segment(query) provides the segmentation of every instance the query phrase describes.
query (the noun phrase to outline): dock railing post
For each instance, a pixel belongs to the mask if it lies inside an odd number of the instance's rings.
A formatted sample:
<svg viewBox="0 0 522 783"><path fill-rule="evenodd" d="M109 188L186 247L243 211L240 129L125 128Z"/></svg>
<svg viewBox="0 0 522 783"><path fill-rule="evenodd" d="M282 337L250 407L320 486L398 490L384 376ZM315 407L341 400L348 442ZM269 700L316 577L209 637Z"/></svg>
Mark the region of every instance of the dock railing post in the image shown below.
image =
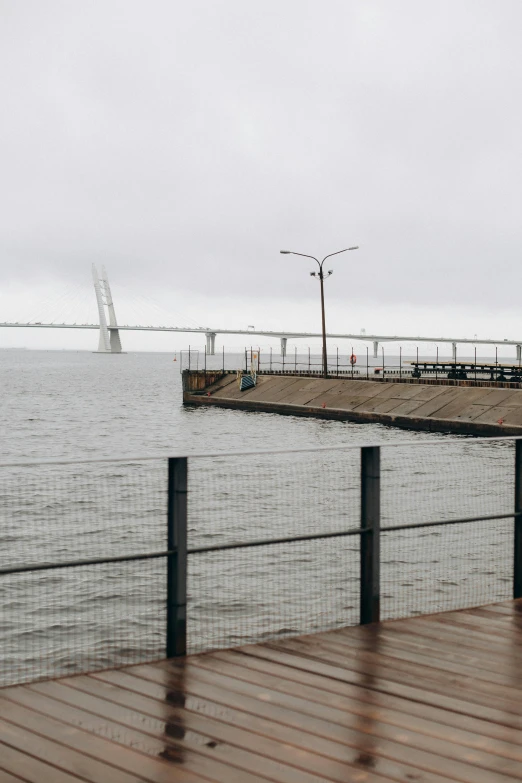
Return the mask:
<svg viewBox="0 0 522 783"><path fill-rule="evenodd" d="M513 588L513 597L516 599L522 597L522 517L515 516L514 521L514 557ZM522 512L522 440L517 439L515 442L515 489L514 508L516 514Z"/></svg>
<svg viewBox="0 0 522 783"><path fill-rule="evenodd" d="M364 532L360 536L360 625L380 621L380 447L361 447L361 528Z"/></svg>
<svg viewBox="0 0 522 783"><path fill-rule="evenodd" d="M167 611L166 654L167 658L186 655L186 597L187 575L187 465L188 461L186 457L168 459L167 541L168 548L167 565Z"/></svg>

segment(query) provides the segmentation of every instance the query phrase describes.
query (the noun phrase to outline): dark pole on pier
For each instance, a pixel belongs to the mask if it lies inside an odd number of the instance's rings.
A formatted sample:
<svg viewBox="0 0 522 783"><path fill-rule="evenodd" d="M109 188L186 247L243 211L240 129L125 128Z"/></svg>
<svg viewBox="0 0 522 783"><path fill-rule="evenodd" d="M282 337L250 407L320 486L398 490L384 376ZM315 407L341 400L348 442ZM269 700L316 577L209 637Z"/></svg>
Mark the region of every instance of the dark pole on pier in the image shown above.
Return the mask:
<svg viewBox="0 0 522 783"><path fill-rule="evenodd" d="M324 257L321 262L316 258L310 255L281 249L280 253L285 254L292 254L313 259L317 262L319 268L319 272L311 272L310 275L319 279L320 283L321 307L322 331L322 355L323 375L324 379L328 377L326 334L325 309L324 298L324 279L332 274L334 270L329 270L325 276L323 269L324 261L328 258L341 253L358 249L358 246L354 246L330 254Z"/></svg>

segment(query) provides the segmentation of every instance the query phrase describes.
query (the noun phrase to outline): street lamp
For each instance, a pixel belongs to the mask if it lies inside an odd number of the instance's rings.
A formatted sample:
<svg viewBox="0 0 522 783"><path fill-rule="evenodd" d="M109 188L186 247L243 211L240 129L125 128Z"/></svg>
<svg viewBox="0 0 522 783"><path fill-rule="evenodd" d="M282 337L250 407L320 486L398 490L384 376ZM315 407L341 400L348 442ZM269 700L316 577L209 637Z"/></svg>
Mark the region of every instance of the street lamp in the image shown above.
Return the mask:
<svg viewBox="0 0 522 783"><path fill-rule="evenodd" d="M319 268L319 272L312 272L309 274L320 281L321 302L322 324L322 344L323 366L323 377L328 378L327 358L326 337L325 312L324 299L324 278L332 275L333 270L329 270L325 275L323 271L323 265L325 260L332 256L345 252L358 249L358 246L353 246L328 255L323 258L321 262L316 258L310 255L281 249L280 254L292 254L313 259L317 262Z"/></svg>

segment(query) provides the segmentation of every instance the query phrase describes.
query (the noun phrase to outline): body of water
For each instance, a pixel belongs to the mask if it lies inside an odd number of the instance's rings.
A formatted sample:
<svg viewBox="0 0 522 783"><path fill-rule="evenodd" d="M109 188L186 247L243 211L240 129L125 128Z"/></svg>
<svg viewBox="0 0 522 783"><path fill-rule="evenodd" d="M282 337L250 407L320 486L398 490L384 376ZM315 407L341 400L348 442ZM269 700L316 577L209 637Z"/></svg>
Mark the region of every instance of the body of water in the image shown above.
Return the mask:
<svg viewBox="0 0 522 783"><path fill-rule="evenodd" d="M198 454L189 464L189 547L359 527L359 451L355 448L317 452L318 447L350 447L360 443L382 443L382 525L510 512L513 498L513 444L399 430L380 425L340 422L181 405L180 362L171 354L103 354L0 350L2 461L125 457L124 461L0 468L0 568L156 551L165 549L166 461L160 458L142 461L138 457ZM165 643L165 560L149 560L130 563L87 566L0 576L0 684L162 657ZM358 622L358 536L189 556L189 647L193 651L292 633L306 632ZM382 534L382 615L390 617L508 598L511 590L512 521L500 521ZM222 456L218 453L271 449L310 449L300 454ZM225 356L228 369L243 365L244 356ZM219 366L223 357L213 357L207 366Z"/></svg>

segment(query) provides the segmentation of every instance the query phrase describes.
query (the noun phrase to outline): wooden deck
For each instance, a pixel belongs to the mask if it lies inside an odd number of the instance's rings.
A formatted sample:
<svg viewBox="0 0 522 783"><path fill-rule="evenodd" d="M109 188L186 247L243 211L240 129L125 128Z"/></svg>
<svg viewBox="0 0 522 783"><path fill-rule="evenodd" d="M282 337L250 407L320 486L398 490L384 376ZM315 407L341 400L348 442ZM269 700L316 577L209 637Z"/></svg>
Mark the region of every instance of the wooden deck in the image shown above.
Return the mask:
<svg viewBox="0 0 522 783"><path fill-rule="evenodd" d="M433 783L448 781L483 783L522 780L522 602L511 602L481 608L349 629L164 662L8 688L0 691L0 783L78 783L150 783L218 781L222 783L251 783L270 780L279 783L385 783L389 781Z"/></svg>

